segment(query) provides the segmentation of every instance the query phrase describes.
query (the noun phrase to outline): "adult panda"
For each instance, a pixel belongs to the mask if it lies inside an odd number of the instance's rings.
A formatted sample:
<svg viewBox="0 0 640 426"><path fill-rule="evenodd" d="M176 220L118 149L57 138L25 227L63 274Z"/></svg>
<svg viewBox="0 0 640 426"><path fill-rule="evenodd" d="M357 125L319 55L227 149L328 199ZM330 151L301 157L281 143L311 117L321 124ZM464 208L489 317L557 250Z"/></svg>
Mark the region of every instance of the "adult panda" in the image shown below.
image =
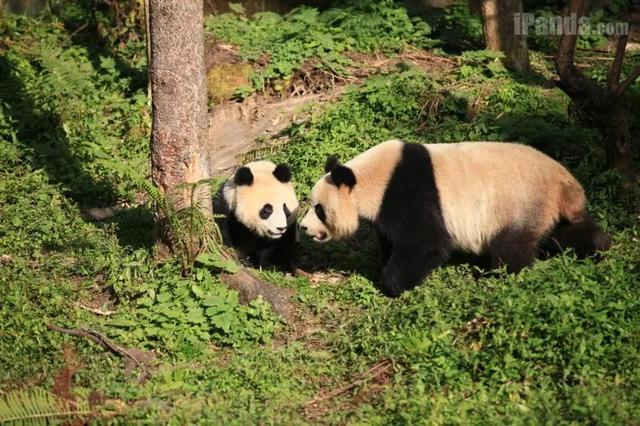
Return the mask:
<svg viewBox="0 0 640 426"><path fill-rule="evenodd" d="M213 211L217 216L216 221L221 231L224 242L249 258L252 265L261 267L272 266L287 270L293 270L294 247L296 240L296 222L299 205L291 181L292 175L289 166L285 164L276 165L268 161L255 161L244 165L235 172L234 176L225 182L213 201Z"/></svg>
<svg viewBox="0 0 640 426"><path fill-rule="evenodd" d="M342 165L333 157L328 158L325 168L326 174L314 186L311 197L311 207L301 223L301 228L317 241L324 242L349 236L357 230L361 218L371 221L378 232L384 264L381 287L386 295L394 297L418 284L436 267L440 266L454 249L489 255L494 266L505 265L508 272L515 272L532 263L543 240L551 236L558 247L573 247L579 256L586 256L609 247L610 240L584 210L586 201L583 188L563 166L535 149L520 144L485 142L468 142L445 144L410 144L391 139L368 150Z"/></svg>

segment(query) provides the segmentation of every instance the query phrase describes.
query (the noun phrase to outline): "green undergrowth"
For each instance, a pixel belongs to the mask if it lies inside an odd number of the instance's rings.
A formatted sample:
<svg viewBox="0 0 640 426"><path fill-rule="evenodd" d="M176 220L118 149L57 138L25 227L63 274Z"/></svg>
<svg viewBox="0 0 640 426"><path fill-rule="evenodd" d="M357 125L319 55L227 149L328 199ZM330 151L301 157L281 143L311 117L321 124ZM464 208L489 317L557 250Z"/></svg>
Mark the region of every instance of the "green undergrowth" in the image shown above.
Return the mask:
<svg viewBox="0 0 640 426"><path fill-rule="evenodd" d="M69 196L81 204L108 205L132 195L133 189L127 176L113 164L127 162L133 170L148 170L149 156L148 144L150 120L144 89L135 89L122 64L97 47L69 38L73 29L54 19L49 25L38 25L28 17L16 17L6 21L3 31L6 42L0 61L0 71L3 77L0 83L0 97L6 120L12 120L11 135L22 151L29 152L37 167L46 170L55 184L59 184Z"/></svg>
<svg viewBox="0 0 640 426"><path fill-rule="evenodd" d="M433 42L428 37L431 28L421 19L409 17L405 9L392 1L367 1L338 1L330 8L321 12L316 8L301 6L282 16L269 12L258 13L249 19L244 15L242 7L238 4L235 13L212 16L206 20L205 29L218 38L239 46L241 58L254 62L266 62L251 79L255 90L263 90L266 84L279 80L286 83L305 61L313 58L318 61L316 66L330 69L335 72L344 73L344 65L350 63L349 59L340 54L347 51L368 52L399 52L409 45L420 47L427 46Z"/></svg>
<svg viewBox="0 0 640 426"><path fill-rule="evenodd" d="M367 225L349 240L320 245L302 238L299 263L318 272L312 279L289 276L276 271L255 271L259 278L294 291L295 319L284 324L261 299L242 306L237 293L221 285L212 263L203 257L185 277L177 260L157 264L151 258L152 206L139 205L101 223L84 220L83 208L130 198L135 187L126 169L147 170L149 119L148 103L133 75L103 47L98 55L87 41L76 41L64 20L9 17L0 39L2 79L0 89L0 397L15 388L59 389L70 366L69 350L77 360L68 388L77 400L97 402L96 423L213 424L636 424L640 418L640 289L640 231L637 208L640 196L636 190L622 190L620 177L606 169L598 132L583 128L569 114L569 100L546 79L551 65L542 55L533 54L536 75L514 75L503 68L495 54L476 50L460 53L453 68L425 70L404 62L349 88L338 101L317 107L307 120L293 124L267 142L284 144L269 159L291 163L299 197L304 201L321 172L326 155L337 154L343 161L388 138L402 138L412 142L443 143L464 140L507 140L533 145L566 165L585 186L592 214L613 236L613 248L599 260L577 260L571 251L535 264L516 275L479 269L476 260L457 256L433 273L421 286L397 299L384 298L376 287L381 267L375 236ZM124 347L154 352L156 359L151 365L131 370L123 360L89 341L47 330L48 323L63 327L90 327ZM228 33L265 24L240 16L225 16ZM263 49L271 49L282 34L272 28L264 32ZM320 20L327 14L299 8L283 21L303 12ZM291 43L307 43L307 36L292 32ZM414 43L410 31L396 36L404 43ZM86 307L109 311L106 316L92 313ZM356 13L353 5L333 12ZM631 116L632 132L637 133L639 122ZM628 102L638 102L636 86ZM300 59L287 59L293 70Z"/></svg>
<svg viewBox="0 0 640 426"><path fill-rule="evenodd" d="M114 288L130 291L135 288L135 293L125 299L135 299L132 303L123 305L117 314L106 323L108 334L129 346L143 347L160 350L169 356L185 357L189 358L205 352L212 341L220 345L236 346L249 342L265 342L270 340L279 322L265 302L258 298L246 306L240 304L237 292L227 290L205 266L196 267L188 278L177 276L175 265L170 264L157 268L151 268L144 262L129 262L119 274Z"/></svg>

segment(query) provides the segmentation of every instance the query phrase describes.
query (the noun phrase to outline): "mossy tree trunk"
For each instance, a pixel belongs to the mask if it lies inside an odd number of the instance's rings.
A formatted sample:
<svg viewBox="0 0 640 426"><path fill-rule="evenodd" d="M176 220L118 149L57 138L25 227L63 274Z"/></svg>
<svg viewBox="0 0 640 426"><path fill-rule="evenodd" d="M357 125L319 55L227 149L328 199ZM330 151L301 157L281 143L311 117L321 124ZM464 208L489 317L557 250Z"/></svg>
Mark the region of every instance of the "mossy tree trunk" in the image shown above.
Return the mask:
<svg viewBox="0 0 640 426"><path fill-rule="evenodd" d="M606 150L608 166L620 172L627 180L629 184L637 182L631 147L631 137L628 125L628 113L624 95L626 91L640 75L640 67L635 68L625 79L621 81L621 72L629 35L619 35L615 57L609 68L606 86L601 84L583 74L575 64L574 57L577 40L577 34L562 34L555 60L556 69L560 78L557 82L558 86L570 97L580 120L586 125L599 129L603 136L604 145ZM565 17L574 14L579 17L588 16L589 4L588 0L571 0L565 13Z"/></svg>
<svg viewBox="0 0 640 426"><path fill-rule="evenodd" d="M526 36L522 34L516 34L515 20L523 10L522 0L481 0L481 9L485 41L487 50L504 52L505 58L505 65L510 69L517 71L528 71L530 66L527 45Z"/></svg>
<svg viewBox="0 0 640 426"><path fill-rule="evenodd" d="M209 177L207 152L203 147L207 129L207 105L204 60L203 3L197 1L149 0L148 15L149 22L150 72L153 117L151 142L152 160L152 182L177 209L190 206L190 189L184 184L197 182ZM195 197L205 214L210 214L211 206L208 185L202 185L200 189L203 193ZM165 236L162 217L158 214L159 236Z"/></svg>

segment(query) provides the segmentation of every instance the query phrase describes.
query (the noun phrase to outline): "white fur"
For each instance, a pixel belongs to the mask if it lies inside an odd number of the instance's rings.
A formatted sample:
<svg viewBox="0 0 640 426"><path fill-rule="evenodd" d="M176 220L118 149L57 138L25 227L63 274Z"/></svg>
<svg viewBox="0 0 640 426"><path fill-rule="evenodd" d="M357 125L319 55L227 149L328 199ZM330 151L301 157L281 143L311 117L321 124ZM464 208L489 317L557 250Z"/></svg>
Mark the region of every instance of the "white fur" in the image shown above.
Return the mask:
<svg viewBox="0 0 640 426"><path fill-rule="evenodd" d="M281 238L287 228L295 223L299 206L293 187L290 182L282 183L273 175L276 165L268 161L256 161L244 165L250 169L253 175L253 181L251 185L236 185L231 178L223 187L223 195L229 207L235 214L239 221L260 236L275 239ZM265 204L271 204L274 212L266 219L262 219L259 214ZM284 204L286 204L291 213L288 219L284 211Z"/></svg>

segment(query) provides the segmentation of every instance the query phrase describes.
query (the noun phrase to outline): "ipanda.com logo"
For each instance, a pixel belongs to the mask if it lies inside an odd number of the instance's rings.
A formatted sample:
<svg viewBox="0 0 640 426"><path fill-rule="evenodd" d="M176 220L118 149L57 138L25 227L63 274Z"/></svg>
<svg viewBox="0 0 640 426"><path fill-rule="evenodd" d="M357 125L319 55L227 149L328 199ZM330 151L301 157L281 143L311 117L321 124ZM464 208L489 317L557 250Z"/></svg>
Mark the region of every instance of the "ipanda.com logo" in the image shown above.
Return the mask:
<svg viewBox="0 0 640 426"><path fill-rule="evenodd" d="M592 23L590 17L579 17L574 13L568 16L536 16L531 13L514 13L514 27L515 35L529 35L532 33L537 36L582 35L590 35L597 34L606 36L619 35L629 35L629 22L611 22L607 23L603 22Z"/></svg>

